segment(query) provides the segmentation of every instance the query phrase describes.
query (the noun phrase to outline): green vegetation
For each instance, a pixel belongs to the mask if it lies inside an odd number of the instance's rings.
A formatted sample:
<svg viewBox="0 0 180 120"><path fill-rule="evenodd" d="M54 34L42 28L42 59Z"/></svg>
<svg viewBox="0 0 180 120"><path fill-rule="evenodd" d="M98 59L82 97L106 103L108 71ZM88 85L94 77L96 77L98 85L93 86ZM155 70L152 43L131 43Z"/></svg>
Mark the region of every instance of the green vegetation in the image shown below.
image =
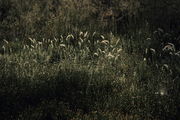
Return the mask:
<svg viewBox="0 0 180 120"><path fill-rule="evenodd" d="M180 10L178 7L180 4L179 0L166 0L166 2L153 0L49 0L43 1L39 0L2 0L0 3L0 119L5 120L78 120L139 120L137 119L154 120L174 120L179 119L180 105L180 53L179 49L180 43L179 22Z"/></svg>

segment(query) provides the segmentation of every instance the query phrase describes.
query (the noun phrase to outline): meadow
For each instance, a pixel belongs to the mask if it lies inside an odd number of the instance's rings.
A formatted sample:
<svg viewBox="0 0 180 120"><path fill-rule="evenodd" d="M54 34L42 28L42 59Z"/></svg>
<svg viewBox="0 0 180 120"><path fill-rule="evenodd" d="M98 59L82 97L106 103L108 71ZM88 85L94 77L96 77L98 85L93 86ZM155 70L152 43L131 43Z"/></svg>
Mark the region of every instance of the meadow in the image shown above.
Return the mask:
<svg viewBox="0 0 180 120"><path fill-rule="evenodd" d="M180 41L179 31L180 25L178 16L180 13L178 6L180 2L177 0L172 1L168 0L164 3L160 0L156 4L155 0L150 1L134 0L127 1L123 0L112 0L111 2L107 0L76 0L50 0L42 1L28 0L24 1L18 0L9 0L5 1L0 1L0 69L0 119L5 120L142 120L178 120L180 112Z"/></svg>

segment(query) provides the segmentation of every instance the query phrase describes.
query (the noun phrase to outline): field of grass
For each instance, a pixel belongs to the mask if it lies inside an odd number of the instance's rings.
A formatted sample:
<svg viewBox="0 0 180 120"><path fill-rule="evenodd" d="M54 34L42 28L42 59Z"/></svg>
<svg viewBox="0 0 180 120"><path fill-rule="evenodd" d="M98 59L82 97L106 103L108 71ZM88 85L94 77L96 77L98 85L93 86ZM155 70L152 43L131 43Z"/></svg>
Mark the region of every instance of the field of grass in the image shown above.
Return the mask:
<svg viewBox="0 0 180 120"><path fill-rule="evenodd" d="M1 106L0 116L4 119L30 120L34 119L41 120L64 120L68 119L77 120L81 119L90 120L113 120L156 119L172 119L176 116L179 96L178 85L173 83L179 81L178 77L173 78L175 73L169 64L162 64L153 63L149 64L150 60L147 58L140 55L135 51L129 53L129 47L122 44L128 38L124 37L116 37L112 34L107 35L105 36L97 33L79 32L80 33L75 35L71 34L59 38L38 40L31 38L23 41L9 42L4 39L0 57L0 80L1 78L0 85L0 108ZM179 58L179 54L174 51L171 56Z"/></svg>
<svg viewBox="0 0 180 120"><path fill-rule="evenodd" d="M180 4L179 0L166 0L166 3L162 0L78 0L48 0L44 1L38 0L2 0L0 3L0 120L176 120L180 119L180 35L179 28Z"/></svg>

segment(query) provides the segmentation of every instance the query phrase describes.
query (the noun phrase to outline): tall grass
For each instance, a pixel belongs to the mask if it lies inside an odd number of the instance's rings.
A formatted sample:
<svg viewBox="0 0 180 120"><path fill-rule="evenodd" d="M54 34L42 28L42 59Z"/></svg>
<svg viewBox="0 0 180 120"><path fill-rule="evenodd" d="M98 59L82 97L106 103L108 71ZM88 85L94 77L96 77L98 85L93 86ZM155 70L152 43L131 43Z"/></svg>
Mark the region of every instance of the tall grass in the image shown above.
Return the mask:
<svg viewBox="0 0 180 120"><path fill-rule="evenodd" d="M179 97L178 92L178 85L174 84L177 83L179 78L175 72L172 64L157 64L148 65L147 57L145 58L132 52L130 55L122 43L123 38L117 38L111 34L108 36L104 36L100 34L87 32L80 32L78 37L76 37L72 34L59 38L38 40L30 38L22 44L17 43L18 49L13 49L14 44L4 41L4 50L1 56L1 97L1 115L3 119L47 119L43 117L50 117L54 119L79 119L82 117L88 119L92 119L93 115L97 119L109 118L112 119L132 119L139 118L148 119L155 118L163 119L168 118L170 119L175 117L177 113L178 101ZM119 116L122 114L128 117L118 118L115 113ZM58 105L62 109L57 109Z"/></svg>
<svg viewBox="0 0 180 120"><path fill-rule="evenodd" d="M101 0L97 1L91 0L81 0L77 1L73 0L57 0L37 1L27 0L25 1L19 0L0 1L0 61L0 119L21 119L37 120L50 119L58 120L61 119L95 119L99 120L106 119L123 119L159 119L178 119L179 109L180 106L179 83L180 64L179 59L180 56L179 49L178 17L174 16L179 14L178 1L167 1L162 3L162 0L158 1L143 1L139 0L121 1L113 0L110 2L107 0ZM111 15L105 16L110 9ZM162 11L167 9L167 13Z"/></svg>

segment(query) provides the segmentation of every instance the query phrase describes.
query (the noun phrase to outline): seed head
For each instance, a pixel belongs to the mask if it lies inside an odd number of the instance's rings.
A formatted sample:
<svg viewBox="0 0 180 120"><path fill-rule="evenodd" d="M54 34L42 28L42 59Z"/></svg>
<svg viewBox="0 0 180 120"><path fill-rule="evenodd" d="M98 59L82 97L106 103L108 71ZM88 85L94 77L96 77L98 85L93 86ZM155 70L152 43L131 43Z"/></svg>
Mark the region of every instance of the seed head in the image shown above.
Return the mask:
<svg viewBox="0 0 180 120"><path fill-rule="evenodd" d="M106 45L110 44L109 43L109 41L108 40L105 40L101 41L101 44Z"/></svg>

